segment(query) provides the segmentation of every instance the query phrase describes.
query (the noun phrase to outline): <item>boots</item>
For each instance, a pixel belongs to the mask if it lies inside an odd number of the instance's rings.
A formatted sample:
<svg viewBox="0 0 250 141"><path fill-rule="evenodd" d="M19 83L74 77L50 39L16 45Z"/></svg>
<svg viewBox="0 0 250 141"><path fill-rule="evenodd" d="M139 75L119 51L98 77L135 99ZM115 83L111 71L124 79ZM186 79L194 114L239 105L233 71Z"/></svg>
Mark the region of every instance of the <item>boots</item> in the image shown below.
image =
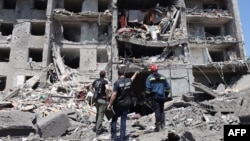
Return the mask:
<svg viewBox="0 0 250 141"><path fill-rule="evenodd" d="M154 125L156 126L154 130L156 131L154 132L160 132L162 130L161 126L161 122L158 122Z"/></svg>

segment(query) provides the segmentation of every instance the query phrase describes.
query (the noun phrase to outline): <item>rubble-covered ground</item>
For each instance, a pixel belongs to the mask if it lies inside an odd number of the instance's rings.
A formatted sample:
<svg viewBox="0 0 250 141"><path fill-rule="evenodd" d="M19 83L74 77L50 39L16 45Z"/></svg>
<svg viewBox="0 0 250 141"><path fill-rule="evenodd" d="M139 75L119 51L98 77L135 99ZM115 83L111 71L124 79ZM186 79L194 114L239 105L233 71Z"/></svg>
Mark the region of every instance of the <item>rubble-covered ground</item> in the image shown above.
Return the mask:
<svg viewBox="0 0 250 141"><path fill-rule="evenodd" d="M109 140L110 136L110 121L105 117L103 124L105 131L103 135L96 137L94 131L96 110L94 105L91 101L92 92L88 91L88 86L72 81L66 77L55 83L49 83L43 87L30 88L27 83L21 87L2 95L0 106L1 110L0 117L0 132L1 140L20 140L24 141L39 140L68 140L81 141ZM148 141L152 140L157 141L211 141L211 137L215 141L223 140L223 125L244 124L249 122L250 113L249 106L250 93L249 93L245 83L241 83L248 79L249 75L246 75L230 88L231 89L219 86L216 91L201 85L200 92L184 94L182 97L173 97L165 103L165 111L166 123L165 130L161 132L154 132L154 113L142 116L138 113L133 112L128 115L127 124L127 131L128 139L132 141Z"/></svg>

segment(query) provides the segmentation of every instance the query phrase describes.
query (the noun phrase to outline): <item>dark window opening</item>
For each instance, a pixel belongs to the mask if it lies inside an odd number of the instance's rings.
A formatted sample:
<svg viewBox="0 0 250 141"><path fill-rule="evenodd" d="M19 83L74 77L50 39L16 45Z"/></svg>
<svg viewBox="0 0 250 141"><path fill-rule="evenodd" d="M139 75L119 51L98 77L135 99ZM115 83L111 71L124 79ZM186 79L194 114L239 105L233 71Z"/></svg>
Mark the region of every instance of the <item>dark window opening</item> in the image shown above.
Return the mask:
<svg viewBox="0 0 250 141"><path fill-rule="evenodd" d="M16 7L16 0L4 0L3 3L3 8L6 9L15 9Z"/></svg>
<svg viewBox="0 0 250 141"><path fill-rule="evenodd" d="M210 37L221 36L221 32L220 27L205 27L205 35L206 37Z"/></svg>
<svg viewBox="0 0 250 141"><path fill-rule="evenodd" d="M213 62L221 62L225 61L224 58L223 52L219 51L215 51L217 52L209 52L210 55Z"/></svg>
<svg viewBox="0 0 250 141"><path fill-rule="evenodd" d="M0 76L0 91L3 91L4 90L6 86L6 82L7 78L6 76Z"/></svg>
<svg viewBox="0 0 250 141"><path fill-rule="evenodd" d="M118 49L119 53L119 56L127 58L133 58L131 57L139 58L148 56L149 57L158 55L162 54L164 48L162 47L149 47L136 45L124 43L119 42L121 43L118 44L119 50Z"/></svg>
<svg viewBox="0 0 250 141"><path fill-rule="evenodd" d="M2 36L7 36L12 34L13 28L13 24L11 23L1 23L0 29Z"/></svg>
<svg viewBox="0 0 250 141"><path fill-rule="evenodd" d="M28 61L42 62L43 54L43 49L37 48L29 48L29 60Z"/></svg>
<svg viewBox="0 0 250 141"><path fill-rule="evenodd" d="M10 48L1 48L0 51L0 62L9 62L10 52Z"/></svg>
<svg viewBox="0 0 250 141"><path fill-rule="evenodd" d="M109 5L110 1L104 0L98 0L98 12L103 12L109 8Z"/></svg>
<svg viewBox="0 0 250 141"><path fill-rule="evenodd" d="M176 0L159 0L159 5L163 7L172 6L170 5L175 5L176 4Z"/></svg>
<svg viewBox="0 0 250 141"><path fill-rule="evenodd" d="M104 63L108 62L108 56L107 51L104 47L104 49L97 49L97 62L100 63Z"/></svg>
<svg viewBox="0 0 250 141"><path fill-rule="evenodd" d="M47 8L47 0L34 0L34 9L41 10L46 10Z"/></svg>
<svg viewBox="0 0 250 141"><path fill-rule="evenodd" d="M68 40L69 41L76 42L80 42L81 40L81 26L79 25L63 25L63 31L64 39Z"/></svg>
<svg viewBox="0 0 250 141"><path fill-rule="evenodd" d="M135 45L131 44L123 43L119 42L118 45L119 56L123 58L131 60L133 58L138 58L140 61L140 58L145 57L158 57L158 59L162 59L164 58L166 59L174 55L174 49L170 48L170 47L164 52L163 53L164 47L151 47Z"/></svg>
<svg viewBox="0 0 250 141"><path fill-rule="evenodd" d="M40 36L41 36L45 35L45 23L31 23L31 35Z"/></svg>
<svg viewBox="0 0 250 141"><path fill-rule="evenodd" d="M218 9L218 8L217 4L203 4L203 9Z"/></svg>
<svg viewBox="0 0 250 141"><path fill-rule="evenodd" d="M118 0L117 4L119 8L126 9L131 9L129 10L135 9L133 10L145 9L149 9L155 7L157 5L158 1L154 0Z"/></svg>
<svg viewBox="0 0 250 141"><path fill-rule="evenodd" d="M71 68L75 69L79 68L80 60L80 50L78 49L61 49L60 52L62 57L64 61L64 64Z"/></svg>
<svg viewBox="0 0 250 141"><path fill-rule="evenodd" d="M83 0L65 0L64 3L64 8L68 11L72 12L77 13L82 11L82 6Z"/></svg>
<svg viewBox="0 0 250 141"><path fill-rule="evenodd" d="M109 27L107 25L103 26L105 25L101 25L100 27L99 25L98 32L98 39L100 42L108 40L112 39L111 38L111 36L109 31Z"/></svg>

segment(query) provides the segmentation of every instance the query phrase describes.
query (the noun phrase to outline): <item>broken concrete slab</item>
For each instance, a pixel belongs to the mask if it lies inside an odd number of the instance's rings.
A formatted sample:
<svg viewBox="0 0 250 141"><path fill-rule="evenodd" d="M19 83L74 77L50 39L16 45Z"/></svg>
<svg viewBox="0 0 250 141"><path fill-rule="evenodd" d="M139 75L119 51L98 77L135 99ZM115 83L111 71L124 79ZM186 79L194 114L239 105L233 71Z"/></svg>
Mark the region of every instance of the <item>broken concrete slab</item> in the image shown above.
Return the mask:
<svg viewBox="0 0 250 141"><path fill-rule="evenodd" d="M193 82L193 84L192 85L198 89L206 93L207 94L208 94L213 97L216 98L218 95L219 94L213 91L213 90L202 84L201 83Z"/></svg>
<svg viewBox="0 0 250 141"><path fill-rule="evenodd" d="M70 126L69 119L65 114L61 112L56 112L58 113L52 113L46 117L41 119L42 120L38 120L37 124L38 126L38 130L41 137L45 139L49 137L56 137L60 136L66 132L68 127Z"/></svg>
<svg viewBox="0 0 250 141"><path fill-rule="evenodd" d="M1 111L0 114L0 137L8 136L26 136L30 134L31 133L35 133L36 131L36 129L32 122L33 122L35 118L35 114L29 112L13 111Z"/></svg>

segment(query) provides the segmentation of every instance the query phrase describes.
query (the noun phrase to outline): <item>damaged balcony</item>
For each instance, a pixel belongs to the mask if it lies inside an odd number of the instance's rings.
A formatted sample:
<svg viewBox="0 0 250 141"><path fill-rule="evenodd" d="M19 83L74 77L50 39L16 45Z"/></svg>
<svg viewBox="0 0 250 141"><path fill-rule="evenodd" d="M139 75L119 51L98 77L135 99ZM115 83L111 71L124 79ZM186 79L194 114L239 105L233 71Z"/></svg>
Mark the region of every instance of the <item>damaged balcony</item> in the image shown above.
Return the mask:
<svg viewBox="0 0 250 141"><path fill-rule="evenodd" d="M215 25L211 26L196 24L190 24L189 27L189 42L192 48L208 48L223 49L228 48L232 46L236 46L238 42L237 42L236 38L233 37L232 33L228 29L230 25L229 24L223 25Z"/></svg>
<svg viewBox="0 0 250 141"><path fill-rule="evenodd" d="M181 16L181 8L173 6L165 7L159 6L161 5L156 5L156 6L149 8L145 10L137 9L127 6L126 9L120 8L118 14L119 21L118 24L117 36L116 39L121 42L126 43L150 47L171 47L188 42L187 36L185 34L182 27Z"/></svg>
<svg viewBox="0 0 250 141"><path fill-rule="evenodd" d="M202 0L198 2L193 0L186 0L186 6L187 22L190 23L209 24L215 24L213 23L220 24L225 24L229 22L233 19L233 17L229 11L229 8L226 0L218 0L214 1Z"/></svg>
<svg viewBox="0 0 250 141"><path fill-rule="evenodd" d="M187 11L187 21L190 23L208 24L212 24L214 23L221 24L225 24L229 22L234 18L232 16L227 10L207 9L189 9Z"/></svg>
<svg viewBox="0 0 250 141"><path fill-rule="evenodd" d="M120 61L119 63L123 65L127 65L130 70L144 70L152 63L156 63L159 65L157 66L170 67L168 66L174 63L175 64L182 64L186 61L187 57L186 53L187 45L188 44L181 44L177 46L163 48L161 47L152 47L136 45L126 43L122 42L118 42L119 57Z"/></svg>
<svg viewBox="0 0 250 141"><path fill-rule="evenodd" d="M80 22L96 22L100 25L106 24L104 25L106 25L110 24L112 19L112 15L109 9L108 10L110 1L106 0L65 0L63 1L56 1L56 9L54 9L54 19L60 21L71 22L75 21Z"/></svg>
<svg viewBox="0 0 250 141"><path fill-rule="evenodd" d="M232 36L228 35L227 36L223 36L209 37L190 37L189 40L190 44L192 48L212 48L221 49L226 48L228 47L237 45L238 43Z"/></svg>
<svg viewBox="0 0 250 141"><path fill-rule="evenodd" d="M110 24L111 22L112 16L110 12L102 13L104 12L95 12L89 11L76 13L68 11L64 9L55 9L54 12L54 19L60 21L66 21L70 22L75 21L84 22L82 21L93 22L97 22L101 25L102 24Z"/></svg>

